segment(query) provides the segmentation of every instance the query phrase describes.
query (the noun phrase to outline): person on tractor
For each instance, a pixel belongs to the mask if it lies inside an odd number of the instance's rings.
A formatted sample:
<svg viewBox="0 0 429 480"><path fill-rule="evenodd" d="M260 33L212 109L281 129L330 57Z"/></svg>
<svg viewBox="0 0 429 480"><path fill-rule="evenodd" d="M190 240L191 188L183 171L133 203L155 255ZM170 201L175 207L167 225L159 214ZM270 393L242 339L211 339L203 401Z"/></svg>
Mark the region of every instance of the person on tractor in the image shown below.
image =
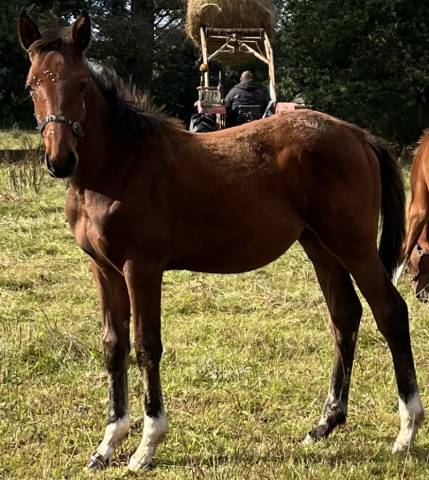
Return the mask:
<svg viewBox="0 0 429 480"><path fill-rule="evenodd" d="M253 80L253 73L249 71L244 71L241 75L239 84L235 85L229 92L225 99L226 113L226 123L227 127L236 126L257 119L262 118L269 102L266 92Z"/></svg>

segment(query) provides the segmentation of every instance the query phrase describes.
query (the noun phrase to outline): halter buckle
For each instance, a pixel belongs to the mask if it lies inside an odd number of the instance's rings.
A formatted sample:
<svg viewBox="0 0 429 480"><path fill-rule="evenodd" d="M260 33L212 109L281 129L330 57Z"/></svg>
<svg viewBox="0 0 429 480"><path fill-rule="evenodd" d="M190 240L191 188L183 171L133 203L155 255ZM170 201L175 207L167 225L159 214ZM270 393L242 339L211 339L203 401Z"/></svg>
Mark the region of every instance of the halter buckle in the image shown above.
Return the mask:
<svg viewBox="0 0 429 480"><path fill-rule="evenodd" d="M80 138L84 136L84 133L82 128L79 122L73 122L72 126L72 130L75 135Z"/></svg>

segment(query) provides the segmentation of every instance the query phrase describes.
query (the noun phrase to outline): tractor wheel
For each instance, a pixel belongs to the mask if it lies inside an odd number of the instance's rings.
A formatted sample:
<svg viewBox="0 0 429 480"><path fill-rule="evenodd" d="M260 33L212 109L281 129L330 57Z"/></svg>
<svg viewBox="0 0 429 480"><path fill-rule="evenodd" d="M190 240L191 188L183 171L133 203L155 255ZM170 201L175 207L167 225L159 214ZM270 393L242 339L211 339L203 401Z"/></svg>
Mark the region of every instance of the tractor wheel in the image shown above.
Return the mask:
<svg viewBox="0 0 429 480"><path fill-rule="evenodd" d="M193 114L191 118L190 122L189 131L195 133L212 132L217 130L216 116L214 115L201 113L197 114Z"/></svg>

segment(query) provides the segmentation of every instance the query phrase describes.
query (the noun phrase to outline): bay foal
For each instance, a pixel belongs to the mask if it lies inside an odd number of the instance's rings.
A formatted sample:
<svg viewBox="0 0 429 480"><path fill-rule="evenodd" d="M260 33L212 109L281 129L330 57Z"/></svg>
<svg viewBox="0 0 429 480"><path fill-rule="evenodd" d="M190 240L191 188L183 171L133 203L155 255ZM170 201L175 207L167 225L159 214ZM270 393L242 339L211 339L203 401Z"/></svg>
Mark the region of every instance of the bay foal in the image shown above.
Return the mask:
<svg viewBox="0 0 429 480"><path fill-rule="evenodd" d="M70 178L66 210L68 221L78 244L92 259L92 266L101 302L105 359L109 377L109 411L104 438L89 462L89 469L108 467L116 447L128 431L127 360L130 348L129 323L133 318L137 361L146 383L144 427L142 441L128 464L133 471L151 464L155 450L167 429L159 371L162 348L160 328L161 283L164 270L185 269L202 272L236 273L258 268L276 259L298 240L312 261L329 309L336 340L331 385L320 422L307 436L307 442L325 438L338 425L345 422L351 372L362 308L351 281L351 274L370 305L377 324L391 350L398 388L401 425L393 450L408 449L423 418L410 342L407 307L389 278L398 261L404 233L404 192L396 162L374 138L356 127L320 113L307 110L274 117L216 133L196 135L184 131L175 122L145 108L112 74L93 71L83 57L90 40L90 19L85 12L68 28L41 34L33 21L24 13L19 18L20 41L32 60L26 83L31 91L37 120L45 144L47 167L53 176ZM376 244L380 210L384 218L379 255Z"/></svg>

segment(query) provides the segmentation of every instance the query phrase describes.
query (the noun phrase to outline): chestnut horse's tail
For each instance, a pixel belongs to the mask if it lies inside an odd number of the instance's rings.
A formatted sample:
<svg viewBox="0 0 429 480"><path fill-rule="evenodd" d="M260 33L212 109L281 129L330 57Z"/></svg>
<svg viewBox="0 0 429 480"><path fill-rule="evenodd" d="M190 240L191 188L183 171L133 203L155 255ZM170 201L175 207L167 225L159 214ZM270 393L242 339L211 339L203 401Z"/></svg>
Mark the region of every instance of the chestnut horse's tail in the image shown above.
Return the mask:
<svg viewBox="0 0 429 480"><path fill-rule="evenodd" d="M383 223L379 249L380 256L386 270L391 279L401 260L402 247L405 236L406 229L405 222L405 195L401 172L399 164L386 147L380 142L376 140L370 142L372 147L378 158L380 166L382 195L381 206L381 212Z"/></svg>

